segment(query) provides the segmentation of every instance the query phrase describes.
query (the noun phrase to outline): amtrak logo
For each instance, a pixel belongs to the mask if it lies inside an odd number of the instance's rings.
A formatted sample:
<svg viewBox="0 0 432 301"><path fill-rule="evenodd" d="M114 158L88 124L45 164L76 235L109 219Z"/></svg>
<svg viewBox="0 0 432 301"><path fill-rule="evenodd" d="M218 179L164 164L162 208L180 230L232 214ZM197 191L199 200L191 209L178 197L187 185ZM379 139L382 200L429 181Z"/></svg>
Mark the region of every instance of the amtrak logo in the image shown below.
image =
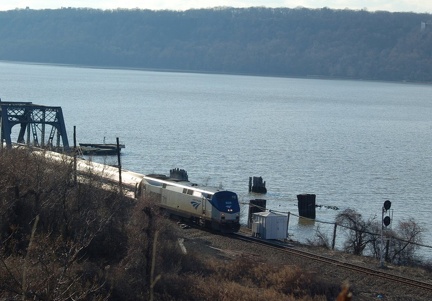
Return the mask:
<svg viewBox="0 0 432 301"><path fill-rule="evenodd" d="M192 206L196 209L198 209L199 205L200 207L201 202L195 201L191 201Z"/></svg>

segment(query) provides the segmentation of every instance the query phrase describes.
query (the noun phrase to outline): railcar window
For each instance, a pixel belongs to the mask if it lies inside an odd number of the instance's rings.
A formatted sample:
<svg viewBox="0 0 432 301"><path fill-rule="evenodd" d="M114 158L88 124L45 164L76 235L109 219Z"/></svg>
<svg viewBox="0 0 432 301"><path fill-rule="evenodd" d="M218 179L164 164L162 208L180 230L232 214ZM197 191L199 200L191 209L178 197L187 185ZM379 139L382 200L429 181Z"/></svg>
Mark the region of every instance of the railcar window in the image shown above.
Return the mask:
<svg viewBox="0 0 432 301"><path fill-rule="evenodd" d="M187 194L185 193L187 193L187 189L185 188L183 188L183 193Z"/></svg>
<svg viewBox="0 0 432 301"><path fill-rule="evenodd" d="M193 190L190 190L190 188L187 192L187 194L192 195L193 194Z"/></svg>

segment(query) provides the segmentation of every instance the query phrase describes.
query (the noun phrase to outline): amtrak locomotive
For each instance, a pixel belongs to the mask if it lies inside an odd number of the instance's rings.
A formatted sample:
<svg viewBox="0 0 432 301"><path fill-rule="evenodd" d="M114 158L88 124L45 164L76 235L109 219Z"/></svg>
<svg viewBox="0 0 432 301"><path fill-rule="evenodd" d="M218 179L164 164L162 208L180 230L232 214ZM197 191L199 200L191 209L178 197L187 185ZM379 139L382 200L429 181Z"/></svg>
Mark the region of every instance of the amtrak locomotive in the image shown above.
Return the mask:
<svg viewBox="0 0 432 301"><path fill-rule="evenodd" d="M186 219L195 222L201 226L224 232L237 232L240 227L240 209L237 194L233 192L209 187L201 187L188 181L188 177L186 171L179 169L172 169L169 177L162 175L152 175L144 176L141 183L140 190L157 195L159 205L169 213Z"/></svg>

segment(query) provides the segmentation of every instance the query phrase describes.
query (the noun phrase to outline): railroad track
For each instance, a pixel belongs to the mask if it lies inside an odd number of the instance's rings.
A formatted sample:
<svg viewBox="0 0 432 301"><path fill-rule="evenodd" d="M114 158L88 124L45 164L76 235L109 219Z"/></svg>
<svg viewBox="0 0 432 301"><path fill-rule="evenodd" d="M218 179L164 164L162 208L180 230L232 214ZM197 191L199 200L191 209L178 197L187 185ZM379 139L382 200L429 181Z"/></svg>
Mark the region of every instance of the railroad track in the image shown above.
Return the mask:
<svg viewBox="0 0 432 301"><path fill-rule="evenodd" d="M432 284L425 282L416 280L409 278L388 273L382 270L374 269L345 262L301 250L296 249L287 244L268 241L256 238L239 233L235 233L228 235L234 239L237 239L259 244L264 245L269 248L276 249L279 251L316 261L352 271L374 277L417 288L432 292Z"/></svg>

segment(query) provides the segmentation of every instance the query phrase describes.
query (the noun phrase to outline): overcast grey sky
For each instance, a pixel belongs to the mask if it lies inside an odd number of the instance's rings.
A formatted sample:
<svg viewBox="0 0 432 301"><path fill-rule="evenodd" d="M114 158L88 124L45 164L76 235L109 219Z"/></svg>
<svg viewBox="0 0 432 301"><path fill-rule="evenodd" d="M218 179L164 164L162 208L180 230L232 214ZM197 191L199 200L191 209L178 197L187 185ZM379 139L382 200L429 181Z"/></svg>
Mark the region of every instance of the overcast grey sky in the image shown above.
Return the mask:
<svg viewBox="0 0 432 301"><path fill-rule="evenodd" d="M26 8L37 9L69 7L81 7L107 9L126 8L128 9L135 8L159 10L163 9L182 10L193 8L207 8L223 6L238 7L250 7L255 6L295 8L295 7L318 8L326 7L336 9L365 9L369 11L375 11L379 10L397 12L432 13L432 0L328 0L124 0L120 1L104 0L15 0L0 0L0 10L11 10L17 8Z"/></svg>

